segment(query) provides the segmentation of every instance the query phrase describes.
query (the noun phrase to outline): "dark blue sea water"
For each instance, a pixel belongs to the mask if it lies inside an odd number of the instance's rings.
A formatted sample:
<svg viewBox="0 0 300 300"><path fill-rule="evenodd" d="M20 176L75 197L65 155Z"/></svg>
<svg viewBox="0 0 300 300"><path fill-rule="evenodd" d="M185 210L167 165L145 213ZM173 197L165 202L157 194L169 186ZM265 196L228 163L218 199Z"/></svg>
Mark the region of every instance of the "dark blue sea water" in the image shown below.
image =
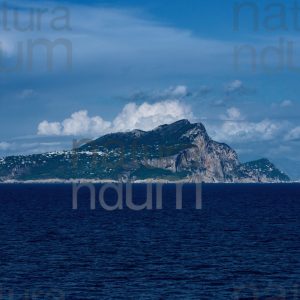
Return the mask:
<svg viewBox="0 0 300 300"><path fill-rule="evenodd" d="M0 299L195 299L300 299L300 184L283 185L203 185L203 210L195 210L194 187L189 185L184 189L183 210L175 210L175 189L171 184L164 189L163 210L135 211L127 209L106 212L97 201L96 210L90 211L87 191L80 192L78 210L72 210L72 185L0 185L0 295ZM144 186L135 186L135 201L141 201L146 192ZM111 200L116 197L109 193Z"/></svg>

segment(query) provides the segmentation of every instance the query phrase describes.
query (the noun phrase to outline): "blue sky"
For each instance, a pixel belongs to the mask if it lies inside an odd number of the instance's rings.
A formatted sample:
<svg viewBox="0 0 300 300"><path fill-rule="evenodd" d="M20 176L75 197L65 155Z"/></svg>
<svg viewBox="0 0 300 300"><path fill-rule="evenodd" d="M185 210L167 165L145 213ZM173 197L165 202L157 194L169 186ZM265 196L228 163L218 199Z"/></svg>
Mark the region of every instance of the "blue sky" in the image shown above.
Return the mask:
<svg viewBox="0 0 300 300"><path fill-rule="evenodd" d="M300 1L193 1L161 1L113 0L107 1L10 1L8 6L0 8L1 41L0 104L0 156L21 153L41 152L72 147L72 137L83 136L95 137L108 132L138 128L149 129L161 123L183 118L203 122L211 136L236 148L242 161L264 157L268 157L294 178L300 178L300 159L298 153L300 142L299 100L300 90L299 80L300 56L299 37L300 25ZM52 72L47 68L46 50L41 46L33 49L31 70L28 52L30 42L37 42L40 38L52 42L59 39L65 43L54 49ZM17 69L7 72L19 59L23 59ZM72 59L72 69L68 68L67 58ZM40 17L37 9L44 9L45 13ZM235 11L241 5L240 15ZM71 45L70 51L63 45Z"/></svg>

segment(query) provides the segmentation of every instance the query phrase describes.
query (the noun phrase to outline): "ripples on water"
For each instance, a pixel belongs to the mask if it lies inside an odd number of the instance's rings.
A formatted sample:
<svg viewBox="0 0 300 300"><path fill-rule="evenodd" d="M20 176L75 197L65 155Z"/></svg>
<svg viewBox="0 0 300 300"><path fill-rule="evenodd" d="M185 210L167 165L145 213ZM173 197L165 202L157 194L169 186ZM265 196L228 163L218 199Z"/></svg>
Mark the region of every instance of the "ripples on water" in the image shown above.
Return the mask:
<svg viewBox="0 0 300 300"><path fill-rule="evenodd" d="M65 185L0 185L0 264L0 287L3 299L56 299L300 299L300 184L285 185L205 185L203 189L203 210L195 210L193 187L189 186L184 189L184 209L180 211L175 210L175 187L170 185L164 189L164 210L141 211L137 212L126 209L119 211L108 212L103 210L98 203L95 211L89 210L88 192L84 191L80 193L78 210L72 210L72 187ZM135 186L135 199L139 202L145 195L145 187Z"/></svg>

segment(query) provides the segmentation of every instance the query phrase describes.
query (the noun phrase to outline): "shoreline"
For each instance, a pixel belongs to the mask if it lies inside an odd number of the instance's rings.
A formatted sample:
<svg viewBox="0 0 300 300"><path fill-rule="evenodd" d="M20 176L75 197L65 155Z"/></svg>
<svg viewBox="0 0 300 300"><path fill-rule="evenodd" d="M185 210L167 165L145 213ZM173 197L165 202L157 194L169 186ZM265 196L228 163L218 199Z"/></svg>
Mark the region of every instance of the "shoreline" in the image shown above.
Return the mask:
<svg viewBox="0 0 300 300"><path fill-rule="evenodd" d="M174 181L159 179L156 180L152 179L138 180L126 182L108 179L71 179L65 180L53 178L54 179L34 180L27 180L23 181L17 180L8 180L0 182L0 184L115 184L120 183L127 184L125 183L138 184L150 184L148 183L155 184L194 184L198 183L209 184L295 184L300 183L300 181L278 182L255 182L251 181L229 182L197 182L189 180L182 180Z"/></svg>

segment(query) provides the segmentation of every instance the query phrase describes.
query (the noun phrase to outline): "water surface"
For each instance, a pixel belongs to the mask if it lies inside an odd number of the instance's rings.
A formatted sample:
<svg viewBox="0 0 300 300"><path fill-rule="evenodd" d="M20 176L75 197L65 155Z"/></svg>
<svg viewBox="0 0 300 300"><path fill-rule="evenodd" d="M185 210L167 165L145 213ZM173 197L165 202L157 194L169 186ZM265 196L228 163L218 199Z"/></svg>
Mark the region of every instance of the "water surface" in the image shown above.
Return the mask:
<svg viewBox="0 0 300 300"><path fill-rule="evenodd" d="M97 201L96 210L90 211L88 190L80 192L78 210L72 210L72 185L0 185L0 287L4 300L13 295L14 299L57 299L256 299L300 299L300 184L279 184L275 185L203 185L203 210L195 210L194 188L188 185L184 190L184 210L175 210L175 188L171 185L165 187L162 210L133 211L126 209L108 212L102 209ZM145 186L135 186L134 197L137 202L142 200L145 195ZM115 195L107 194L111 201L115 200Z"/></svg>

